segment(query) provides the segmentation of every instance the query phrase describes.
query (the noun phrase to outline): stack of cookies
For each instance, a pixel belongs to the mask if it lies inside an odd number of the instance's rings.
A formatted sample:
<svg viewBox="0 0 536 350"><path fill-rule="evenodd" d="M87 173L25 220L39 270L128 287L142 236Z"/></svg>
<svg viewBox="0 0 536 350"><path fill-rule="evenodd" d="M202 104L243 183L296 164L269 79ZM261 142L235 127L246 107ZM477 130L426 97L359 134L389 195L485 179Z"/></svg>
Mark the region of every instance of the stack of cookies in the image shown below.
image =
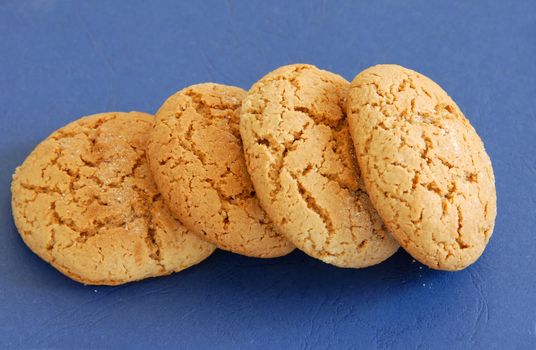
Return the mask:
<svg viewBox="0 0 536 350"><path fill-rule="evenodd" d="M491 162L477 133L452 99L437 84L421 74L395 65L380 65L364 70L350 83L342 77L310 65L296 64L279 68L257 81L248 92L236 87L210 83L189 86L167 99L154 116L139 112L98 114L82 118L60 129L41 142L16 171L12 183L12 207L16 225L25 243L40 257L74 280L87 284L115 285L183 270L206 259L216 248L251 257L272 258L286 255L296 247L312 257L340 267L361 268L381 263L402 247L417 260L436 270L461 270L477 260L486 247L493 230L496 213L496 193Z"/></svg>

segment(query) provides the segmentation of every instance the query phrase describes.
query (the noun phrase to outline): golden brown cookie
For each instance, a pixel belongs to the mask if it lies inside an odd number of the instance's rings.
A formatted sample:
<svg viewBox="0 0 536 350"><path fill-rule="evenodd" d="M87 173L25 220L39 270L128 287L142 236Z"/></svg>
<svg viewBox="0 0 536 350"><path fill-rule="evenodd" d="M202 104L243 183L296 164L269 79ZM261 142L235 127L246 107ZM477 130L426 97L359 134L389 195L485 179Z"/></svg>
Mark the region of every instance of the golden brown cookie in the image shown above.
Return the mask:
<svg viewBox="0 0 536 350"><path fill-rule="evenodd" d="M276 231L258 202L246 168L239 131L239 109L245 92L239 88L217 84L207 83L192 86L184 89L169 98L158 111L148 146L148 158L158 187L173 213L177 217L192 231L223 249L247 256L267 258L285 255L294 249L293 245Z"/></svg>
<svg viewBox="0 0 536 350"><path fill-rule="evenodd" d="M365 184L372 202L389 229L404 248L415 258L432 268L446 270L458 270L466 267L478 259L484 250L493 230L496 213L496 196L493 171L490 160L478 135L453 100L432 80L414 71L395 65L379 65L366 69L352 81L347 108L351 132Z"/></svg>
<svg viewBox="0 0 536 350"><path fill-rule="evenodd" d="M309 65L297 64L282 67L270 73L253 85L243 102L240 127L248 169L261 204L280 231L300 249L314 257L336 266L360 268L376 264L390 257L398 248L398 244L389 234L371 204L363 188L356 165L343 106L350 84L340 76Z"/></svg>
<svg viewBox="0 0 536 350"><path fill-rule="evenodd" d="M150 173L145 153L146 143L153 120L152 115L136 112L125 113L111 112L82 118L58 130L37 146L15 173L12 184L12 206L15 222L23 239L30 249L70 278L85 284L115 285L150 277L169 274L181 270L198 263L210 255L216 247L196 236L174 219L158 193Z"/></svg>

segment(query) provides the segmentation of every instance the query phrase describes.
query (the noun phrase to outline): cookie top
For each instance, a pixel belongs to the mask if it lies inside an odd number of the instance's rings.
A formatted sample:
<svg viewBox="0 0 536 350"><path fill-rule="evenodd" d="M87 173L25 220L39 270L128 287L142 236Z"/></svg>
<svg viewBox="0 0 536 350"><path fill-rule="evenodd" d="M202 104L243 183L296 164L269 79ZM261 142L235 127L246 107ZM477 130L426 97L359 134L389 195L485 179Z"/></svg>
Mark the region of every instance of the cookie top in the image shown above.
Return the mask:
<svg viewBox="0 0 536 350"><path fill-rule="evenodd" d="M362 71L352 82L347 107L351 132L365 184L372 202L387 226L403 247L418 260L432 268L446 270L460 270L474 262L482 253L492 233L496 214L496 196L493 171L490 160L478 135L453 100L432 80L414 71L395 65L378 65Z"/></svg>
<svg viewBox="0 0 536 350"><path fill-rule="evenodd" d="M265 213L260 207L246 168L239 131L239 110L245 92L240 88L217 84L208 83L188 87L172 96L165 102L157 113L155 122L148 145L148 157L158 187L174 215L180 219L186 227L222 249L249 256L266 258L285 255L294 249L293 245L275 230Z"/></svg>
<svg viewBox="0 0 536 350"><path fill-rule="evenodd" d="M389 234L371 204L361 182L354 158L347 122L343 108L349 84L346 80L339 76L310 65L297 64L282 67L270 73L253 85L243 102L240 127L248 169L261 204L280 231L300 249L308 254L325 262L342 267L364 267L376 264L390 257L398 248L398 244Z"/></svg>
<svg viewBox="0 0 536 350"><path fill-rule="evenodd" d="M138 112L122 113L111 112L82 118L58 130L37 146L15 173L12 184L12 209L16 225L25 243L38 255L70 278L86 284L115 285L154 276L163 275L182 270L203 260L213 252L216 247L191 233L178 221L173 219L157 190L150 173L145 153L146 142L154 118L150 115Z"/></svg>

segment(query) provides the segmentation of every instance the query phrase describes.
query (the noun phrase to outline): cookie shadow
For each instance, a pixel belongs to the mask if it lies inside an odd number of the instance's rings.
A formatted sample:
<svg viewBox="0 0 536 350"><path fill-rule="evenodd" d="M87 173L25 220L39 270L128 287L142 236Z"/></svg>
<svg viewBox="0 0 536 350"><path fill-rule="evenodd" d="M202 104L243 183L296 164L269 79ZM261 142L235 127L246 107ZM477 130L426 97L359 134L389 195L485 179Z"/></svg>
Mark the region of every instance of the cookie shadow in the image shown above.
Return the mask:
<svg viewBox="0 0 536 350"><path fill-rule="evenodd" d="M262 295L285 299L326 294L332 295L343 293L347 290L360 295L374 294L376 298L380 298L384 295L392 296L415 284L422 284L422 280L436 277L441 278L447 273L430 269L416 261L401 248L392 257L377 265L362 269L340 268L315 259L296 249L295 251L284 257L272 259L257 259L240 256L226 252L218 251L207 264L216 264L226 266L219 274L225 277L218 281L218 287L237 292L245 288L258 295Z"/></svg>

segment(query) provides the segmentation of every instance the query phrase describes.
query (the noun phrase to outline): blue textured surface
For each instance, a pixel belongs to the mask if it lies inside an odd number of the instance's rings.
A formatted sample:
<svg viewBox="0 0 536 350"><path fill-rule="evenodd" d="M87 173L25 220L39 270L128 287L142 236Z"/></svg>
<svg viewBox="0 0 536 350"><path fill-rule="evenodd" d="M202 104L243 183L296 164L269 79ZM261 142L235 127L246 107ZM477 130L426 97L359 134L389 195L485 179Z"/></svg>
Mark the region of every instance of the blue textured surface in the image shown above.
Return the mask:
<svg viewBox="0 0 536 350"><path fill-rule="evenodd" d="M536 1L401 2L397 1L354 2L249 2L177 3L170 1L0 1L0 324L0 348L107 348L111 347L252 348L427 348L536 349ZM493 162L498 189L498 215L494 234L484 256L470 268L458 273L435 272L415 263L402 251L383 264L364 270L344 270L329 266L296 252L281 259L257 260L219 252L200 265L176 275L113 288L83 286L69 280L31 253L20 240L11 218L9 185L13 170L40 140L57 128L82 115L111 110L155 111L167 96L188 84L211 81L247 87L276 66L298 62L312 63L351 79L361 70L376 63L397 63L422 72L438 82L458 103L482 137Z"/></svg>

